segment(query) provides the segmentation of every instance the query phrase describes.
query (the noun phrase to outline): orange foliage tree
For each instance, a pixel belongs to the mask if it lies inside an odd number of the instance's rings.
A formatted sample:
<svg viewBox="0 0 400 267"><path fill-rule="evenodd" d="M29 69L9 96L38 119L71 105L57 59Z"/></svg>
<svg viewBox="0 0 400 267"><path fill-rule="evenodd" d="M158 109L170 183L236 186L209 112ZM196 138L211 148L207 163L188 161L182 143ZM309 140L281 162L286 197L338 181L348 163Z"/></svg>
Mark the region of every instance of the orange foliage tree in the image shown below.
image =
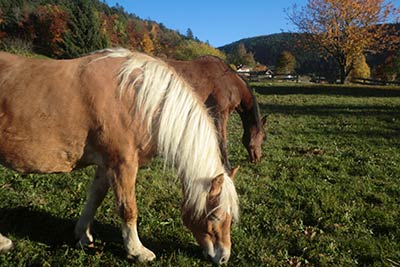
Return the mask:
<svg viewBox="0 0 400 267"><path fill-rule="evenodd" d="M155 48L153 42L148 33L145 33L143 37L142 43L141 44L143 52L147 53L148 54L153 54L153 52Z"/></svg>
<svg viewBox="0 0 400 267"><path fill-rule="evenodd" d="M0 40L6 36L6 33L2 31L2 26L4 22L3 13L0 9Z"/></svg>
<svg viewBox="0 0 400 267"><path fill-rule="evenodd" d="M305 33L307 40L317 45L329 55L333 57L338 64L341 83L344 83L347 77L353 68L356 59L366 52L378 52L395 48L399 43L399 36L394 33L394 28L387 22L398 22L400 17L400 9L395 7L392 2L383 0L309 0L306 6L299 8L295 5L286 10L289 19L301 33Z"/></svg>
<svg viewBox="0 0 400 267"><path fill-rule="evenodd" d="M30 34L36 47L38 52L51 56L56 57L61 55L62 51L61 45L63 42L63 36L67 30L68 13L59 6L55 5L48 4L46 5L40 6L32 13L28 17L23 23L25 27L24 27Z"/></svg>

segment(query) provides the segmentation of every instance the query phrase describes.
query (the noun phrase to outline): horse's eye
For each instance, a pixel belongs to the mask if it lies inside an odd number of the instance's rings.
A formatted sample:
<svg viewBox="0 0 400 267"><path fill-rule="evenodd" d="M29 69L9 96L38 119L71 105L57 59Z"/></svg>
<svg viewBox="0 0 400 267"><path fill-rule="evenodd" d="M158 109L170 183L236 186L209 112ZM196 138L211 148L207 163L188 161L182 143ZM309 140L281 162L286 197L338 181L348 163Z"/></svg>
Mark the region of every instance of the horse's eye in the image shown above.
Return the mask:
<svg viewBox="0 0 400 267"><path fill-rule="evenodd" d="M209 215L209 219L212 221L219 221L222 219L214 213L212 213Z"/></svg>

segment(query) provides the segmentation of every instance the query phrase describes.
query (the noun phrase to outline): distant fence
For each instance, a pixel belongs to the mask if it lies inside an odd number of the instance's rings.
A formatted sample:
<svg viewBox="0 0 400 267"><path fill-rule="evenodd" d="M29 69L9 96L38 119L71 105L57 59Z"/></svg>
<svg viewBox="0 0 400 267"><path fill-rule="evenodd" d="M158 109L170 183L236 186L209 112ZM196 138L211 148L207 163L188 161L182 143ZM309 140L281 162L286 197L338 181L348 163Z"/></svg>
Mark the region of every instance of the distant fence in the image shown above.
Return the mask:
<svg viewBox="0 0 400 267"><path fill-rule="evenodd" d="M272 80L287 81L292 81L299 82L299 75L295 74L269 74L264 71L260 72L252 71L254 72L238 72L238 74L247 80L251 82L274 81ZM379 80L363 78L352 78L351 83L367 85L378 85L385 86L391 85L400 86L400 81L393 81ZM319 77L317 78L312 78L309 82L320 83L327 83L326 79L323 77Z"/></svg>
<svg viewBox="0 0 400 267"><path fill-rule="evenodd" d="M290 81L294 81L298 82L299 80L299 75L295 74L271 74L267 73L264 71L260 72L238 72L239 75L252 82L258 82L270 80L275 80Z"/></svg>
<svg viewBox="0 0 400 267"><path fill-rule="evenodd" d="M392 81L378 80L362 78L354 78L350 81L353 83L368 85L400 85L400 81Z"/></svg>

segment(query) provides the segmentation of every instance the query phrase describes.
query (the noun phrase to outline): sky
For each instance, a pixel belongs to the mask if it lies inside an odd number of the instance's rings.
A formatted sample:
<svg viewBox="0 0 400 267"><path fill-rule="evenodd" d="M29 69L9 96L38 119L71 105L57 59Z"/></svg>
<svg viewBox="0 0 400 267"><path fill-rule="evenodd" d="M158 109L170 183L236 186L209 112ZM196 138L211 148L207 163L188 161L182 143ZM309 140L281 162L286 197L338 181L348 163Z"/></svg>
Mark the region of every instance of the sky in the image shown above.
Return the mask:
<svg viewBox="0 0 400 267"><path fill-rule="evenodd" d="M301 6L305 6L308 0L149 0L105 0L108 5L113 6L117 3L127 11L143 19L149 19L164 24L167 28L178 31L183 34L187 33L189 27L195 36L202 41L207 42L216 48L239 40L245 38L271 34L286 31L294 31L293 25L288 20L284 9L290 7L294 4ZM400 4L400 0L396 0L392 2L398 7Z"/></svg>

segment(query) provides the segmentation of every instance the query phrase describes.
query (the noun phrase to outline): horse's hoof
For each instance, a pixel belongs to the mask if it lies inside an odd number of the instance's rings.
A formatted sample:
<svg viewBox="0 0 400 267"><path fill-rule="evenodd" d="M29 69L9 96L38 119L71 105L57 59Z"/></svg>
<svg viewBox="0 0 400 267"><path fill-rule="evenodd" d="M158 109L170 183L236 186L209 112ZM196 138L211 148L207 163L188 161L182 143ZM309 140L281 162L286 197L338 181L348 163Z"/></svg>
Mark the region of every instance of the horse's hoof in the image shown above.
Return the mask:
<svg viewBox="0 0 400 267"><path fill-rule="evenodd" d="M150 250L143 246L140 250L135 253L133 254L135 255L128 254L128 258L131 259L136 259L140 262L146 262L154 260L156 257L156 255Z"/></svg>
<svg viewBox="0 0 400 267"><path fill-rule="evenodd" d="M79 240L76 244L76 248L79 248L77 249L82 248L82 249L85 248L93 248L95 247L94 243L81 243Z"/></svg>
<svg viewBox="0 0 400 267"><path fill-rule="evenodd" d="M76 248L81 248L86 247L93 248L94 246L93 238L90 238L84 237L80 239L76 244Z"/></svg>
<svg viewBox="0 0 400 267"><path fill-rule="evenodd" d="M13 247L13 244L11 240L7 238L3 237L1 237L0 240L0 254L9 252Z"/></svg>

